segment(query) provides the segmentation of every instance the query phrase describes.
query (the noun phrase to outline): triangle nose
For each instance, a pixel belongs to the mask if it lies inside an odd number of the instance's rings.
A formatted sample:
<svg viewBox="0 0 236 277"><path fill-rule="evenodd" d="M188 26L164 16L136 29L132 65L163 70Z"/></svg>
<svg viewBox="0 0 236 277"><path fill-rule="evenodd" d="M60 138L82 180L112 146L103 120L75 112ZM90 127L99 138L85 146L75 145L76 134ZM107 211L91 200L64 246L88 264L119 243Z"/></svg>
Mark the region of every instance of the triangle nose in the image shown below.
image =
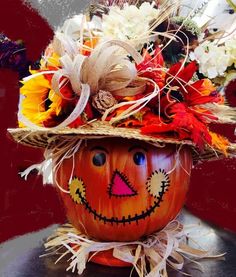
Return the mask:
<svg viewBox="0 0 236 277"><path fill-rule="evenodd" d="M109 191L109 194L112 196L120 196L118 197L127 196L132 196L137 194L137 193L132 187L127 177L123 174L116 170L113 174L111 183Z"/></svg>

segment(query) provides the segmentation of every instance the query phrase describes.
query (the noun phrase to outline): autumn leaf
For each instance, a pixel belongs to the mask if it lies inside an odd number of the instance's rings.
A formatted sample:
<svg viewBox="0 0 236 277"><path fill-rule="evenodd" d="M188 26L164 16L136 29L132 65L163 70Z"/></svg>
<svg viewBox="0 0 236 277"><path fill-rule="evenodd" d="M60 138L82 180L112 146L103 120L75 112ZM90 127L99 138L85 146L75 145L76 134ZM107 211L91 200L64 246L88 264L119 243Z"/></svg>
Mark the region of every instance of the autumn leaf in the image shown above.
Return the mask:
<svg viewBox="0 0 236 277"><path fill-rule="evenodd" d="M209 79L201 79L203 80L199 80L192 84L185 87L185 90L181 90L184 95L185 100L189 106L199 105L209 103L215 103L222 102L223 100L222 96L217 92L215 87Z"/></svg>
<svg viewBox="0 0 236 277"><path fill-rule="evenodd" d="M227 156L227 150L229 145L229 141L224 137L216 133L210 131L210 134L212 138L212 146L217 149L221 151L220 152L224 153L225 156Z"/></svg>

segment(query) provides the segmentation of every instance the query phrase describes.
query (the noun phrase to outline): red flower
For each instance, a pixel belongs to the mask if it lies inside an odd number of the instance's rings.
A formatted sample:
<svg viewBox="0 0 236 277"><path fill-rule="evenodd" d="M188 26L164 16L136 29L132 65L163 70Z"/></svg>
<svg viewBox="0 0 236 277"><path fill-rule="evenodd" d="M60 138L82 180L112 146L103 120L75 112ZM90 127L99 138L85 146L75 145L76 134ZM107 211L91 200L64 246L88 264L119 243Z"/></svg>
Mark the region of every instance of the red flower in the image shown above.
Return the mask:
<svg viewBox="0 0 236 277"><path fill-rule="evenodd" d="M165 72L162 70L164 65L164 61L160 48L157 47L154 52L153 56L151 56L147 50L144 52L143 57L144 55L144 60L139 64L136 67L139 73L137 74L141 77L144 77L149 78L156 82L156 83L161 89L164 85L165 76Z"/></svg>
<svg viewBox="0 0 236 277"><path fill-rule="evenodd" d="M186 66L184 66L181 70L181 66L184 65L180 62L177 63L172 66L171 67L168 72L167 71L165 82L172 86L180 86L184 85L189 82L198 68L196 62L197 61L193 61Z"/></svg>

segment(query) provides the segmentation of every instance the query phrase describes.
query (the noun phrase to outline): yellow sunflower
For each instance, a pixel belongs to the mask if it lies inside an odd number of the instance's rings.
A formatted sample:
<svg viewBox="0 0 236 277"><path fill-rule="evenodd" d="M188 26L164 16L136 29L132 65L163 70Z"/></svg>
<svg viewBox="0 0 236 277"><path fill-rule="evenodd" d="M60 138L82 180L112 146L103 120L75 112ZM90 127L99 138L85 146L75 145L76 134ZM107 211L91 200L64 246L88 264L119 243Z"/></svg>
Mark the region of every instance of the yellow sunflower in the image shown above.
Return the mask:
<svg viewBox="0 0 236 277"><path fill-rule="evenodd" d="M53 51L50 46L48 48L45 52L44 56L43 57L40 61L40 68L43 70L50 70L52 68L60 68L61 66L60 60L60 56L54 52Z"/></svg>
<svg viewBox="0 0 236 277"><path fill-rule="evenodd" d="M49 80L46 79L44 75L40 75L32 78L27 81L23 82L23 86L21 87L20 92L24 97L21 103L21 107L20 108L23 115L33 123L39 126L45 126L45 122L53 120L53 117L58 116L62 108L62 97L53 91L50 84ZM20 121L19 123L19 127L24 127Z"/></svg>

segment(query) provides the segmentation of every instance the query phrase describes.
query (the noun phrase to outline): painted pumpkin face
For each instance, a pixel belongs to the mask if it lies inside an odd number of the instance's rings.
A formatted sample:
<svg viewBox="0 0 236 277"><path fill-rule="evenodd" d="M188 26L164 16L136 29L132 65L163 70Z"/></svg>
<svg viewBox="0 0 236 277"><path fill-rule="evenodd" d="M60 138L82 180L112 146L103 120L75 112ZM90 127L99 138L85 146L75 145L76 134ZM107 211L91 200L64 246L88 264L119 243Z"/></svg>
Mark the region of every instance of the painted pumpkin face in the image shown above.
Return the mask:
<svg viewBox="0 0 236 277"><path fill-rule="evenodd" d="M136 240L143 236L150 234L162 228L177 215L183 205L187 191L192 162L191 150L183 146L179 151L175 145L168 145L162 149L140 141L111 138L109 139L97 139L86 141L74 157L74 167L72 158L64 160L55 177L59 185L70 193L60 192L67 211L68 218L73 225L82 232L96 239L104 241L131 241Z"/></svg>

